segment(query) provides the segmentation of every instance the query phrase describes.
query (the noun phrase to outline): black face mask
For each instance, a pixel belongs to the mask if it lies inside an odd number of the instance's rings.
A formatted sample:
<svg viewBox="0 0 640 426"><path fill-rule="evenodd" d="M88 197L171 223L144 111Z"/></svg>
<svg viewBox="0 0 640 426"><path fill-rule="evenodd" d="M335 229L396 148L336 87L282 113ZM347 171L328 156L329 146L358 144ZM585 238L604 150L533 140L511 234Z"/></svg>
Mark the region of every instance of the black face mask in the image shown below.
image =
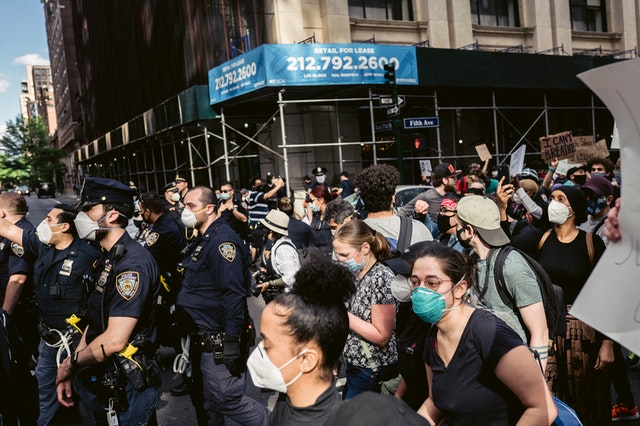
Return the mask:
<svg viewBox="0 0 640 426"><path fill-rule="evenodd" d="M470 244L472 237L469 238L465 240L466 239L462 239L461 234L463 231L464 233L465 228L461 228L461 229L456 230L456 235L461 245L465 248L470 248Z"/></svg>
<svg viewBox="0 0 640 426"><path fill-rule="evenodd" d="M452 216L448 216L440 214L438 214L437 219L437 225L439 229L442 233L445 233L456 226L451 224L451 220Z"/></svg>
<svg viewBox="0 0 640 426"><path fill-rule="evenodd" d="M134 224L138 229L142 229L144 221L141 219L133 219Z"/></svg>
<svg viewBox="0 0 640 426"><path fill-rule="evenodd" d="M587 178L586 174L581 174L583 175L574 175L573 178L576 184L583 185L586 183L586 178Z"/></svg>

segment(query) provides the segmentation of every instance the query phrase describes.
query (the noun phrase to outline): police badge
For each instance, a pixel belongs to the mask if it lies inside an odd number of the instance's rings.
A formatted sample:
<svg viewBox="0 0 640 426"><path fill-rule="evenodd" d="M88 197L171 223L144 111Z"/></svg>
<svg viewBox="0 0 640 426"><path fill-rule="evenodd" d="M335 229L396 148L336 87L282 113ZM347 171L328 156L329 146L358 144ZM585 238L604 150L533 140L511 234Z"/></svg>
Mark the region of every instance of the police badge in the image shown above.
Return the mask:
<svg viewBox="0 0 640 426"><path fill-rule="evenodd" d="M11 244L11 249L14 254L18 257L22 257L24 254L24 248L19 244L14 242L14 243Z"/></svg>
<svg viewBox="0 0 640 426"><path fill-rule="evenodd" d="M119 294L126 300L130 300L136 293L139 287L140 281L139 277L139 273L134 271L128 271L118 275L116 278L116 288Z"/></svg>
<svg viewBox="0 0 640 426"><path fill-rule="evenodd" d="M146 236L145 241L147 246L151 246L157 242L159 238L159 234L156 232L151 232Z"/></svg>
<svg viewBox="0 0 640 426"><path fill-rule="evenodd" d="M225 259L230 262L233 262L236 256L236 247L234 243L230 242L225 242L221 244L220 244L218 248L220 253L223 257Z"/></svg>

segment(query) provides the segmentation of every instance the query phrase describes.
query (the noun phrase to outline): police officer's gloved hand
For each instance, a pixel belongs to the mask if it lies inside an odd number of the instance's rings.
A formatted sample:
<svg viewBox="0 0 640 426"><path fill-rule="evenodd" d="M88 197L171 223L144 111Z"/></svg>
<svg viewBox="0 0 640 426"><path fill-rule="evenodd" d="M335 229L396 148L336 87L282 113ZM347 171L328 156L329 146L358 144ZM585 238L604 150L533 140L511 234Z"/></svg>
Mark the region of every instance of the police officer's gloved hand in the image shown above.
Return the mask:
<svg viewBox="0 0 640 426"><path fill-rule="evenodd" d="M224 338L223 360L226 367L229 371L231 375L239 377L245 368L245 362L241 355L240 346L240 338L237 336L233 336L229 335Z"/></svg>

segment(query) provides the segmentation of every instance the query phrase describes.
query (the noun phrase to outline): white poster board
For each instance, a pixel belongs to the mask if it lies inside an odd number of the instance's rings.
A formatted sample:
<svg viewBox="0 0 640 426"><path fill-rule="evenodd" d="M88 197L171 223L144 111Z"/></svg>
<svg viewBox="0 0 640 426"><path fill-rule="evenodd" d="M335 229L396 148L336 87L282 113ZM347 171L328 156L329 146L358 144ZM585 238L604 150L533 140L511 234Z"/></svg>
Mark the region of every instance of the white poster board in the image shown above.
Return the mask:
<svg viewBox="0 0 640 426"><path fill-rule="evenodd" d="M580 164L570 163L568 159L564 159L559 161L555 171L558 175L566 176L569 169L580 166Z"/></svg>
<svg viewBox="0 0 640 426"><path fill-rule="evenodd" d="M612 135L612 139L610 148L613 149L620 149L619 131L618 130L617 122L614 121L614 123Z"/></svg>
<svg viewBox="0 0 640 426"><path fill-rule="evenodd" d="M640 173L629 173L624 176L625 185L622 190L622 206L619 218L620 224L619 228L623 236L621 241L609 244L605 252L571 308L572 314L635 353L640 353L640 285L638 281L640 270L640 221L637 220L640 213ZM637 79L640 74L640 59L634 59L600 67L578 75L604 103L613 115L618 125L620 145L620 155L623 164L622 170L640 163L640 146L637 142L640 138L640 86Z"/></svg>
<svg viewBox="0 0 640 426"><path fill-rule="evenodd" d="M431 163L430 160L419 160L421 172L422 175L426 177L430 177L432 173Z"/></svg>
<svg viewBox="0 0 640 426"><path fill-rule="evenodd" d="M511 154L511 159L509 169L510 167L510 175L515 176L519 175L522 171L523 168L526 149L526 145L524 144Z"/></svg>

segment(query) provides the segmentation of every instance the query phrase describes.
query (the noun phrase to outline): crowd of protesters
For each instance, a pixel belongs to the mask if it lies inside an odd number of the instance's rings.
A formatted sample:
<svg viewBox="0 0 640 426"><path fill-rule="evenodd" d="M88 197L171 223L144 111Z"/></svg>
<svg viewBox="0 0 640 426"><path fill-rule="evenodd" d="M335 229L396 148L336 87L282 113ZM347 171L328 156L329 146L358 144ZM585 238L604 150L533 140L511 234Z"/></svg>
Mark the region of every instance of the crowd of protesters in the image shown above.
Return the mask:
<svg viewBox="0 0 640 426"><path fill-rule="evenodd" d="M568 312L617 229L604 225L620 194L619 164L607 158L594 158L559 175L557 160L547 165L533 160L519 175L497 178L498 169L472 162L464 173L449 163L437 164L428 180L432 185L398 210L394 202L400 173L386 164L368 166L351 180L345 171L332 188L326 167L318 166L305 179L304 200L295 200L280 177L254 178L247 189L236 191L233 182L224 181L216 188L197 185L193 188L180 176L157 192L138 194L130 201L135 210L129 234L155 258L159 278L155 344L175 348L174 371L181 373L184 381L171 390L174 396L190 394L199 424L224 424L225 416L242 424L338 424L371 417L371 424L383 424L391 413L405 424L459 425L472 424L553 424L559 411L552 395L573 407L584 425L602 425L640 417L627 376L627 351ZM246 371L258 388L280 393L272 413L244 394ZM260 330L255 330L247 309L247 298L264 298ZM553 300L559 323L549 324L549 303L540 284L541 274L554 284ZM55 413L49 397L41 396L40 408L49 414L38 424L47 424ZM73 347L67 348L70 372L74 367ZM109 405L108 413L128 410ZM610 402L613 385L617 401Z"/></svg>

